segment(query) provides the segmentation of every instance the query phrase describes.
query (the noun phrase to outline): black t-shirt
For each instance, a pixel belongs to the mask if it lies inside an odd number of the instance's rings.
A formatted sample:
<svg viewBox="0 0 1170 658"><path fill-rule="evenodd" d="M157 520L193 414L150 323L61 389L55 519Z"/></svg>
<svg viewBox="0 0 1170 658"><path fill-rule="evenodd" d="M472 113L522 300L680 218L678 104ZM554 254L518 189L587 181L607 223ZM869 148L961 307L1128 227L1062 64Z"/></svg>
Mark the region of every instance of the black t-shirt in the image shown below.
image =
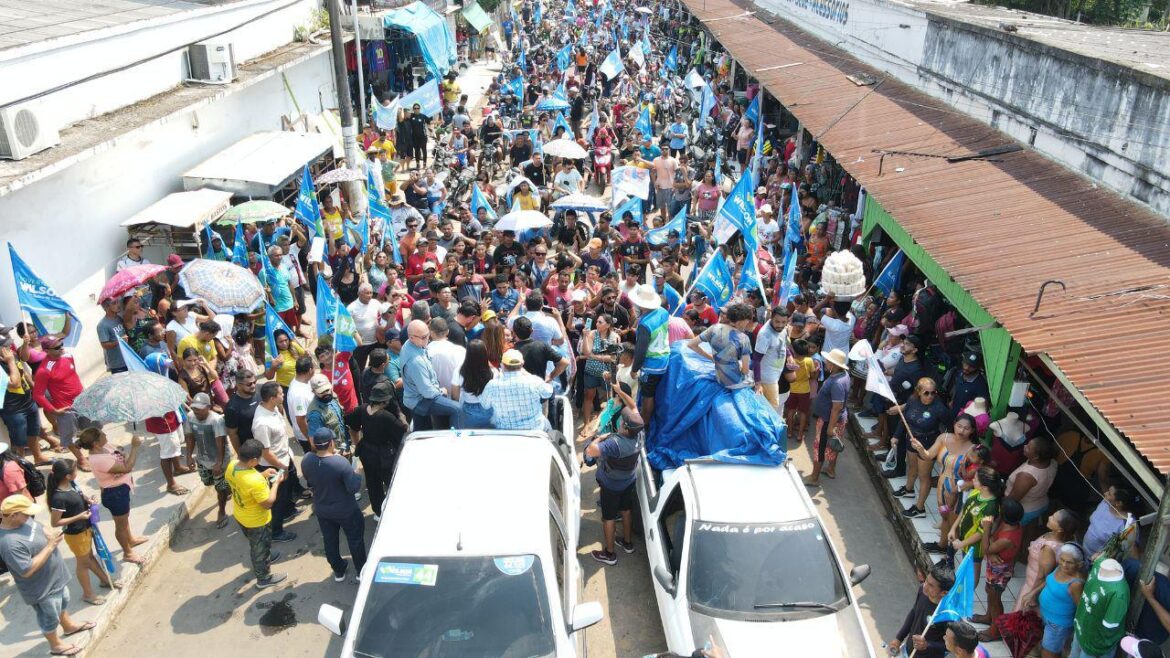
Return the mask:
<svg viewBox="0 0 1170 658"><path fill-rule="evenodd" d="M251 399L242 398L238 393L233 392L228 403L224 408L224 415L225 427L229 430L233 429L237 431L239 443L253 438L252 427L253 418L259 402L259 394L254 395Z"/></svg>
<svg viewBox="0 0 1170 658"><path fill-rule="evenodd" d="M530 159L532 152L531 144L525 144L513 144L509 150L509 157L513 166L519 166L520 163Z"/></svg>
<svg viewBox="0 0 1170 658"><path fill-rule="evenodd" d="M371 367L366 367L361 374L360 383L360 392L363 400L368 400L373 387L379 382L382 381L392 385L388 372L375 372Z"/></svg>
<svg viewBox="0 0 1170 658"><path fill-rule="evenodd" d="M570 116L571 120L575 122L581 121L583 117L585 104L583 96L579 95L569 102L571 103Z"/></svg>
<svg viewBox="0 0 1170 658"><path fill-rule="evenodd" d="M80 514L89 508L81 493L75 489L64 490L56 489L48 493L49 509L62 511L62 518L66 518ZM69 535L81 534L91 526L87 518L65 525L62 533Z"/></svg>
<svg viewBox="0 0 1170 658"><path fill-rule="evenodd" d="M619 246L618 250L623 259L649 259L650 254L648 244L641 240L634 242L624 242Z"/></svg>
<svg viewBox="0 0 1170 658"><path fill-rule="evenodd" d="M529 372L539 377L543 380L546 376L548 369L548 364L558 362L564 357L550 345L544 342L531 339L517 342L513 347L524 356L524 369Z"/></svg>
<svg viewBox="0 0 1170 658"><path fill-rule="evenodd" d="M505 267L514 268L525 253L524 248L517 242L513 242L511 245L501 244L497 246L493 252L492 257L496 264ZM507 258L511 256L510 260Z"/></svg>
<svg viewBox="0 0 1170 658"><path fill-rule="evenodd" d="M523 175L535 184L539 186L547 186L547 177L545 168L543 164L539 165L531 162L523 167Z"/></svg>
<svg viewBox="0 0 1170 658"><path fill-rule="evenodd" d="M359 455L373 447L381 451L399 451L408 426L397 416L399 408L396 401L391 400L390 404L385 408L371 414L369 405L362 405L358 413L354 414L356 422L356 429L360 430L362 436L358 449Z"/></svg>

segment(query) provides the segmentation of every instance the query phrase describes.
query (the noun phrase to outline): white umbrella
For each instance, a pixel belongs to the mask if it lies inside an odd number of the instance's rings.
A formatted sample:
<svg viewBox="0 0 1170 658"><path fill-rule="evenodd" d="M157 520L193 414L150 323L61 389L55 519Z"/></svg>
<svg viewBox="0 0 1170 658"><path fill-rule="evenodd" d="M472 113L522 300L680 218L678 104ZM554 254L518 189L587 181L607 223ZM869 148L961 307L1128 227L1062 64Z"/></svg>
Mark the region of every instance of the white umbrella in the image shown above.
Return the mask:
<svg viewBox="0 0 1170 658"><path fill-rule="evenodd" d="M604 212L610 209L609 204L603 200L583 193L572 193L552 202L551 207L558 210L575 210L585 212Z"/></svg>
<svg viewBox="0 0 1170 658"><path fill-rule="evenodd" d="M545 156L560 157L570 159L584 159L588 157L587 151L576 142L570 139L563 138L561 139L553 140L543 145L542 149Z"/></svg>
<svg viewBox="0 0 1170 658"><path fill-rule="evenodd" d="M498 231L510 230L516 232L522 232L527 230L547 227L552 225L552 220L541 212L530 210L518 210L509 213L500 218L493 228Z"/></svg>
<svg viewBox="0 0 1170 658"><path fill-rule="evenodd" d="M645 14L649 14L653 13L651 9L647 7L643 6L638 6L633 10L639 13Z"/></svg>

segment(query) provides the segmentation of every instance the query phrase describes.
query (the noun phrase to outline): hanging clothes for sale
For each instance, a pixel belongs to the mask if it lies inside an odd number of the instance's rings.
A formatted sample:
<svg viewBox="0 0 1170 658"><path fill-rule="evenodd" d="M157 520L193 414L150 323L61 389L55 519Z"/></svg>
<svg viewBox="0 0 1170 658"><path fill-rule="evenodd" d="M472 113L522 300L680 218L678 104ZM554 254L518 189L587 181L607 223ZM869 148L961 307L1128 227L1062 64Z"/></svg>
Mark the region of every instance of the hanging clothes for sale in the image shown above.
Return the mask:
<svg viewBox="0 0 1170 658"><path fill-rule="evenodd" d="M347 70L351 72L356 72L357 68L356 46L354 42L350 40L350 42L345 43L344 50L346 66Z"/></svg>

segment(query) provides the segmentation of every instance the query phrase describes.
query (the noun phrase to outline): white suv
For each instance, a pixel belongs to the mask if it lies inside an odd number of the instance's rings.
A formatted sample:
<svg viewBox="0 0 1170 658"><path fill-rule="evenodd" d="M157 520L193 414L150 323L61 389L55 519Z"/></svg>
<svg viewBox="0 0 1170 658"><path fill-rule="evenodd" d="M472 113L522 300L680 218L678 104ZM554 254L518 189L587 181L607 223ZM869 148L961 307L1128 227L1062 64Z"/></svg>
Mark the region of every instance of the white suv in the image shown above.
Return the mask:
<svg viewBox="0 0 1170 658"><path fill-rule="evenodd" d="M342 609L322 605L318 621L344 638L342 657L487 656L526 658L537 656L573 657L585 655L584 629L602 619L600 603L582 603L583 579L577 559L580 497L579 472L572 444L559 433L476 430L414 433L404 444L359 587L347 632Z"/></svg>
<svg viewBox="0 0 1170 658"><path fill-rule="evenodd" d="M873 658L873 649L850 588L869 575L869 565L858 565L848 578L794 466L759 466L717 463L709 460L692 461L677 469L663 472L659 488L643 452L637 487L654 589L669 649L681 656L714 644L734 658L781 655L785 646L805 657Z"/></svg>

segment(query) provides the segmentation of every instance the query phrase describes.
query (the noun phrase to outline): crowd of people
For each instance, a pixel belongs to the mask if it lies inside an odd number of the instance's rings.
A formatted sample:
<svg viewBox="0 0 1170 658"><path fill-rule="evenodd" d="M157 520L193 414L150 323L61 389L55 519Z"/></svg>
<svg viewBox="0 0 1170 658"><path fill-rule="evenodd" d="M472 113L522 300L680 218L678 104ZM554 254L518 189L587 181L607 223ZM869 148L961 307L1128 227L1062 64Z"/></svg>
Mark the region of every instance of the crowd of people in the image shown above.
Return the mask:
<svg viewBox="0 0 1170 658"><path fill-rule="evenodd" d="M679 3L524 1L502 23L501 71L475 107L453 74L441 82L442 113L428 118L419 104L402 110L394 129L362 133L371 200L385 206L362 236L351 208L362 206L330 186L321 193L318 219L299 213L214 234L205 246L206 257L230 261L240 250L265 289L266 304L225 324L222 315L177 282L185 260L169 253L163 273L124 295L106 300L96 332L110 374L127 371L126 346L155 372L175 380L187 394L184 412L148 419L126 450L111 445L102 428L71 409L84 387L61 334L40 335L31 321L0 329L7 385L1 413L10 441L2 445L0 554L57 656L79 651L60 638L89 628L69 618L68 576L56 548L63 538L72 553L86 603L103 604L93 587L119 587L93 555L89 508L98 502L114 517L123 561L141 562L130 521L135 467L155 445L169 494L187 494L179 479L191 473L217 493L216 526L235 521L245 538L257 589L281 583L276 545L296 538L284 525L311 504L334 580L356 577L366 559L361 489L378 520L401 442L410 431L444 429L561 430L562 404L575 408L587 462L597 462L605 540L593 559L615 565L618 547L632 554L633 466L643 432L652 431L656 393L673 347L712 361L720 385L757 390L786 422L791 448L812 436L811 488L836 477L851 412L878 419L869 443L891 477L905 477L906 518L923 517L932 489L942 518L938 542L924 547L942 558L924 577L916 602L887 647L919 656L975 656L1029 611L1039 612L1042 656L1111 656L1121 641L1141 534L1129 531L1141 500L1104 465L1080 469L1106 494L1086 520L1089 498L1055 497L1059 444L1044 410L1021 410L993 420L979 350L948 334L963 321L933 283L908 266L888 289L844 300L818 286L829 254L846 249L862 263L868 283L894 255L859 243L859 188L812 139L791 129L778 104L755 101L763 92L750 78L739 85L729 55ZM932 623L931 612L954 581L954 558L972 551L985 584L987 607L972 622ZM1148 602L1134 634L1160 645L1170 629L1170 582L1160 576L1138 587ZM719 215L738 178L752 175L753 235L721 231ZM696 280L715 255L728 260L733 292L725 298ZM500 218L519 211L545 212L549 224L516 230L495 227ZM1001 596L1018 560L1028 564L1015 611L1005 612ZM587 192L599 195L611 209L557 208L558 200ZM895 400L866 392L867 367L883 369ZM617 183L618 168L640 170L649 182L642 197ZM572 140L589 155L570 159L541 153L553 140ZM146 264L143 241L132 237L116 269ZM352 319L352 331L316 312L328 296ZM851 358L851 347L863 339L873 345L874 360ZM92 473L98 488L87 495L77 484L78 473ZM34 519L42 501L52 510L50 532ZM28 466L52 468L47 484L38 483ZM441 145L444 167L429 167L434 143ZM497 54L476 35L470 52ZM325 239L321 258L310 257L315 237Z"/></svg>

